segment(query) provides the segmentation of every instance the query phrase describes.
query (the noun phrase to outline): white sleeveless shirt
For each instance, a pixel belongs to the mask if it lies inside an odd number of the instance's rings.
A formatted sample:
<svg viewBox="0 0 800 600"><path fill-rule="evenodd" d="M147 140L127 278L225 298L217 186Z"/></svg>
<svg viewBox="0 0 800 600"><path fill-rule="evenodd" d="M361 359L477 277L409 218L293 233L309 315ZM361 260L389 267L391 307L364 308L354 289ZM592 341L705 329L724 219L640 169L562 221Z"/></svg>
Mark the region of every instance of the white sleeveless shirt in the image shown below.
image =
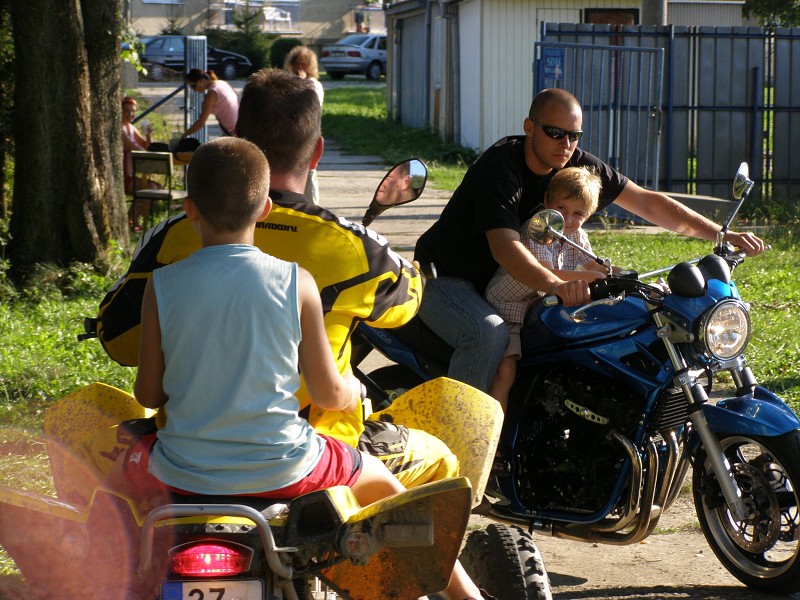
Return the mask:
<svg viewBox="0 0 800 600"><path fill-rule="evenodd" d="M165 362L163 388L169 399L165 406L167 419L152 453L150 470L157 478L174 487L201 494L246 494L278 489L299 481L312 470L321 457L325 442L298 413L298 403L294 395L299 386L298 347L301 338L296 265L275 258L248 244L204 247L186 259L153 271L153 282L157 300Z"/></svg>

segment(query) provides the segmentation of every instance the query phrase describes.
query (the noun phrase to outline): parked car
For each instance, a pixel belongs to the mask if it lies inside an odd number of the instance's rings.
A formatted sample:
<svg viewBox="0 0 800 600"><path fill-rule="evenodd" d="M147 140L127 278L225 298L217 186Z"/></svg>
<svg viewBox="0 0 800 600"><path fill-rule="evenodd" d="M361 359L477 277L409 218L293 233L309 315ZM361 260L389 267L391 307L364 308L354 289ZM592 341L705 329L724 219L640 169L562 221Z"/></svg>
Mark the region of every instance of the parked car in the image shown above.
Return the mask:
<svg viewBox="0 0 800 600"><path fill-rule="evenodd" d="M177 71L182 74L186 72L185 63L185 37L176 35L162 35L143 38L144 50L141 57L142 62L150 63L149 71L152 78L158 80L165 76L164 67ZM213 70L221 77L225 79L232 79L238 76L244 76L249 74L252 68L252 62L245 56L232 52L218 49L207 45L207 68Z"/></svg>
<svg viewBox="0 0 800 600"><path fill-rule="evenodd" d="M386 50L387 40L385 35L373 34L351 34L332 45L323 47L320 57L320 63L329 76L335 80L341 80L346 74L364 74L368 79L373 80L377 79L386 72Z"/></svg>

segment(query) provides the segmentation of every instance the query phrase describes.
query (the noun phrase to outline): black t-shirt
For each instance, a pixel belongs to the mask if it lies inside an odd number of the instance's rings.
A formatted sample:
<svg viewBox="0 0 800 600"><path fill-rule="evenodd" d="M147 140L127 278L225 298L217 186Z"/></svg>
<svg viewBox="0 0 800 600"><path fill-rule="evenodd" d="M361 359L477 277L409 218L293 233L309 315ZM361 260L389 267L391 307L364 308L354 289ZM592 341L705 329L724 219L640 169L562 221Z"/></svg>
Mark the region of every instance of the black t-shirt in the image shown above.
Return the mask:
<svg viewBox="0 0 800 600"><path fill-rule="evenodd" d="M510 136L500 140L484 152L469 169L438 219L418 240L415 250L415 257L424 267L434 262L438 275L465 278L473 283L481 294L498 267L489 247L486 231L498 228L509 228L518 230L543 202L546 188L556 171L544 176L535 175L526 165L524 153L524 136ZM627 178L596 157L577 148L566 166L586 166L595 169L602 181L602 191L598 209L604 208L614 201L628 182Z"/></svg>

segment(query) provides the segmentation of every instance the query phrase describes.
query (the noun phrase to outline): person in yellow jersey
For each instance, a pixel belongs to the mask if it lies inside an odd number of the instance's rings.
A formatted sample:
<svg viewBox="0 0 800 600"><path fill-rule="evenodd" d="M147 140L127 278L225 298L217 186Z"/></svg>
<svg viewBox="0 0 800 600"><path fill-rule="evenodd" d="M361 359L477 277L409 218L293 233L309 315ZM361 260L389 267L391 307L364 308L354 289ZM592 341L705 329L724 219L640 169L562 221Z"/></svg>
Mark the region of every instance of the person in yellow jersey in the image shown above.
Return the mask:
<svg viewBox="0 0 800 600"><path fill-rule="evenodd" d="M277 258L297 263L312 274L322 298L325 329L339 372L348 373L351 353L351 334L360 320L378 329L402 326L416 314L422 297L423 278L414 265L391 250L388 241L376 233L306 201L303 195L308 171L316 167L323 153L320 104L312 84L285 71L264 69L250 76L242 93L236 134L256 144L265 154L272 169L270 195L274 209L256 225L254 245ZM445 444L430 434L395 424L364 419L361 407L350 413L323 410L312 405L304 384L296 395L314 429L381 458L407 488L458 474L458 461ZM96 333L111 358L124 365L137 365L140 312L144 287L154 269L184 259L200 247L200 240L184 215L178 215L159 224L143 235L127 273L118 281L101 302Z"/></svg>

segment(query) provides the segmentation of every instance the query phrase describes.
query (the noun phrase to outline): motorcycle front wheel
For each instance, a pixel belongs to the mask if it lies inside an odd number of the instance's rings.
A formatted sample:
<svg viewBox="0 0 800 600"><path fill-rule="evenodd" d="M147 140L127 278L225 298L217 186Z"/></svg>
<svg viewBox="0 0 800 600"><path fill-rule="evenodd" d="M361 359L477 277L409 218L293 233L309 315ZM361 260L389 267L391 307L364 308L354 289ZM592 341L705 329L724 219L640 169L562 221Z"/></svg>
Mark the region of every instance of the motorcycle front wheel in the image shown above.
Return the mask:
<svg viewBox="0 0 800 600"><path fill-rule="evenodd" d="M745 521L737 521L725 503L705 453L701 450L694 465L693 492L695 507L703 532L714 553L732 575L749 587L775 594L787 594L800 590L800 432L796 431L777 437L730 435L721 437L720 441L750 515Z"/></svg>
<svg viewBox="0 0 800 600"><path fill-rule="evenodd" d="M519 527L500 524L490 524L484 529L472 531L467 538L460 560L464 568L477 585L498 599L533 600L552 600L550 584L542 556L529 534Z"/></svg>

